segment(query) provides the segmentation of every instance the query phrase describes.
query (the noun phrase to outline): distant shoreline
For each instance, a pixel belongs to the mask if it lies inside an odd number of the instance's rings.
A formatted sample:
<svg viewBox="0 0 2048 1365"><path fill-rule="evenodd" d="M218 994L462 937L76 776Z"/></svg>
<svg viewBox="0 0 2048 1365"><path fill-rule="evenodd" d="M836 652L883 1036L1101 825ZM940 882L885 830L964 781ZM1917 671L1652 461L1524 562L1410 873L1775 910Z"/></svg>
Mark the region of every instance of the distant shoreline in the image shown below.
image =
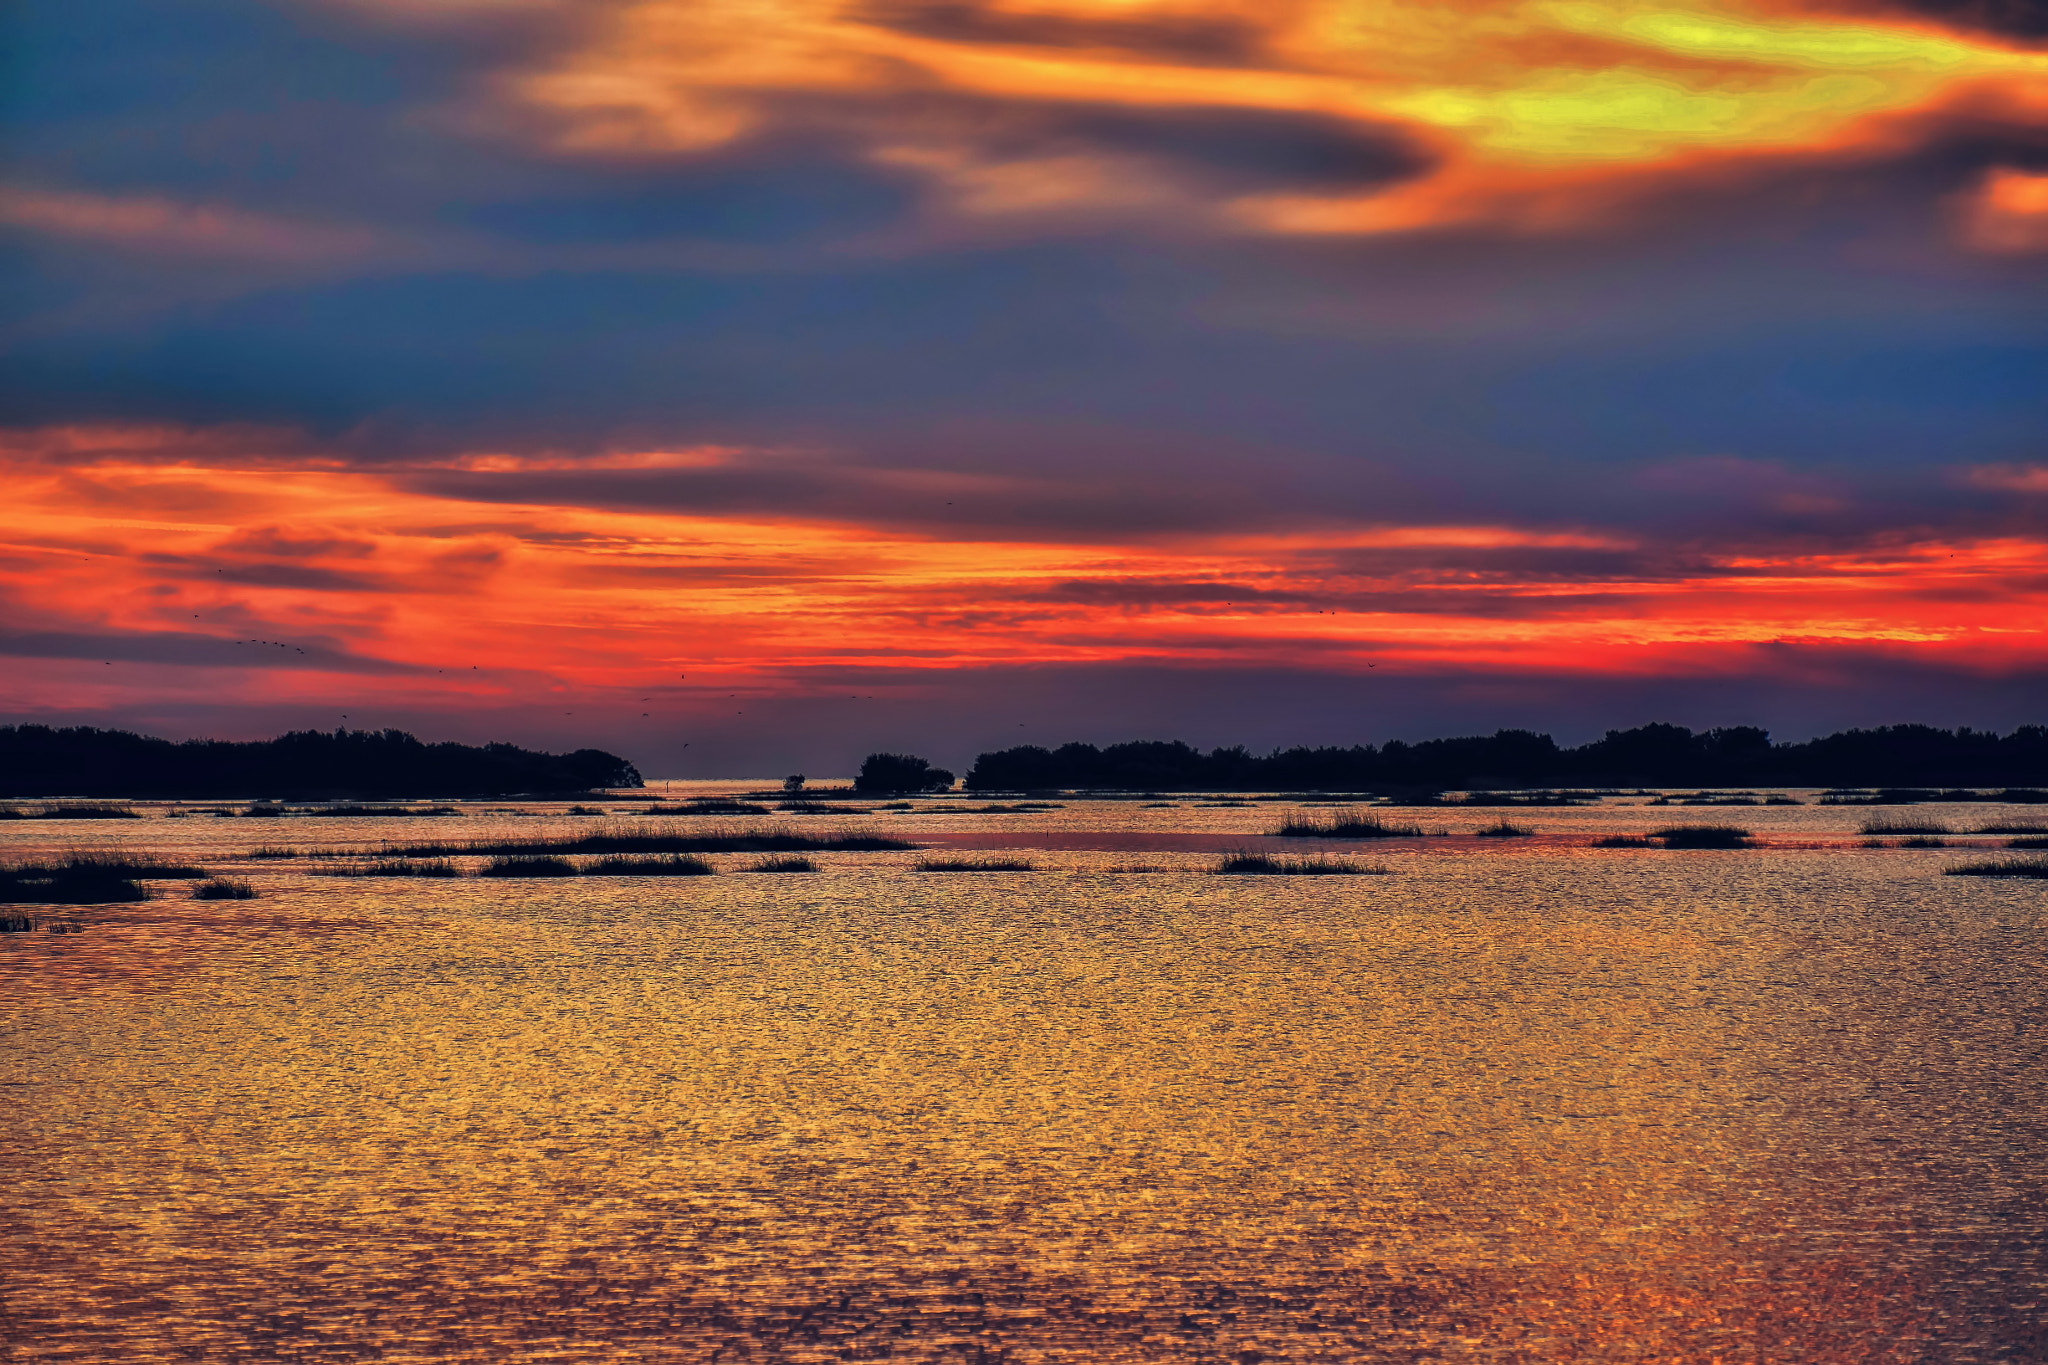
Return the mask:
<svg viewBox="0 0 2048 1365"><path fill-rule="evenodd" d="M266 741L164 740L124 731L20 725L0 727L0 800L400 800L570 796L644 785L638 770L620 757L593 748L557 755L500 744L425 743L402 731L299 731Z"/></svg>
<svg viewBox="0 0 2048 1365"><path fill-rule="evenodd" d="M1696 732L1675 725L1653 724L1608 732L1602 739L1574 748L1560 747L1549 736L1518 729L1480 736L1322 748L1295 747L1258 756L1241 747L1200 751L1179 741L1140 741L1111 745L1022 746L980 754L965 780L968 791L1338 791L1396 796L1448 791L1503 791L1569 788L1743 789L1784 788L1940 793L1946 789L1995 788L2006 795L1981 799L2048 801L2048 726L2022 726L2010 734L1912 725L1847 730L1801 743L1774 744L1762 728L1736 727Z"/></svg>

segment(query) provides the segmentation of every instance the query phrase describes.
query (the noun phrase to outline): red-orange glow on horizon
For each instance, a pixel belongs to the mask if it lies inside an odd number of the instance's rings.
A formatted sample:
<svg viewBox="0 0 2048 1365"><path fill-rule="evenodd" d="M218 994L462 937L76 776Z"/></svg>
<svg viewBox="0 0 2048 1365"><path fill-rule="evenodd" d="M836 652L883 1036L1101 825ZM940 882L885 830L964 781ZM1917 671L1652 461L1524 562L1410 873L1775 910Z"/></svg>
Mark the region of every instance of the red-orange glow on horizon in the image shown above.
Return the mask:
<svg viewBox="0 0 2048 1365"><path fill-rule="evenodd" d="M210 463L163 455L178 439L140 431L120 443L145 455L51 459L39 452L93 442L44 432L18 443L5 468L13 506L0 552L0 583L16 635L156 641L166 661L146 674L74 664L16 671L0 702L17 710L91 709L188 667L214 697L280 702L377 692L432 703L654 687L802 691L807 672L1112 662L1406 671L1500 669L1642 675L1696 666L1701 656L1776 642L1917 651L1956 666L2004 669L2043 663L2048 543L2035 537L1866 545L1831 553L1696 552L1676 571L1616 535L1492 526L1308 526L1284 535L1183 537L1170 544L960 540L833 522L502 504L407 488L403 471L291 466L229 453ZM1593 579L1582 562L1547 573L1546 554L1584 555L1591 546L1613 557L1615 573ZM1509 549L1511 569L1483 559Z"/></svg>

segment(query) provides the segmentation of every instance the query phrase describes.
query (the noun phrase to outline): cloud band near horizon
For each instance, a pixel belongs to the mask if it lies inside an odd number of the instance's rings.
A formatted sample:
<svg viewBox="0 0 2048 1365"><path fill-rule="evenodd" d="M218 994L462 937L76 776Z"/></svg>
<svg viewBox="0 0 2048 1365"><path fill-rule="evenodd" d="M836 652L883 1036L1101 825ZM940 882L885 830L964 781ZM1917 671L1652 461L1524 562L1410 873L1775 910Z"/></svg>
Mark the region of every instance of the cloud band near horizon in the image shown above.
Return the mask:
<svg viewBox="0 0 2048 1365"><path fill-rule="evenodd" d="M172 23L132 0L13 12L0 231L19 308L0 329L0 460L11 509L0 568L1 709L16 717L150 719L189 734L378 713L429 727L499 716L521 736L658 720L732 756L780 751L762 716L875 697L999 739L1036 678L1077 707L1076 737L1131 711L1083 676L1187 696L1187 724L1345 743L1430 725L1580 715L1569 695L1692 698L1700 713L1612 717L1728 723L1727 685L1831 694L1856 718L2004 724L2042 664L2048 385L2048 23L2028 4L1233 3L1229 0L863 2L209 0ZM1319 679L1290 732L1230 679ZM1342 719L1347 678L1387 698ZM1829 728L1806 700L1777 714Z"/></svg>

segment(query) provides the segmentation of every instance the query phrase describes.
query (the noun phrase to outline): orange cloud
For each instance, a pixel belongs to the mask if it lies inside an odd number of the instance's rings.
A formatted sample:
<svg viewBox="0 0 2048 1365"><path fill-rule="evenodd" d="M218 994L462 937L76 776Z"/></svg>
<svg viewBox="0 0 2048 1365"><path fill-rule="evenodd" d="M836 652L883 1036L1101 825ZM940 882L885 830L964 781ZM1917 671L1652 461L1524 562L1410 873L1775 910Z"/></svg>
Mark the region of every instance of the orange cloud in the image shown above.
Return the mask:
<svg viewBox="0 0 2048 1365"><path fill-rule="evenodd" d="M369 254L381 244L378 235L366 229L259 214L226 206L182 203L158 196L113 196L0 185L0 222L58 237L89 239L149 253L220 257L268 263L293 264L352 260Z"/></svg>
<svg viewBox="0 0 2048 1365"><path fill-rule="evenodd" d="M449 706L642 689L775 691L803 672L1112 662L1405 670L1492 667L1597 674L1655 673L1698 651L1793 642L1917 651L1957 665L2004 668L2043 662L2048 543L2037 537L1923 540L1824 552L1698 551L1676 560L1623 536L1484 525L1322 527L1278 535L1189 535L1169 544L994 542L892 532L845 520L613 510L466 500L458 483L420 492L399 471L275 466L226 447L209 462L136 460L118 451L196 447L195 434L138 432L104 446L118 453L79 465L79 436L27 433L4 453L11 512L0 542L0 592L12 654L88 658L98 672L86 680L25 668L0 687L0 704L22 711L93 705L125 685L154 696L172 685L151 660L205 677L208 697L269 702L380 693Z"/></svg>
<svg viewBox="0 0 2048 1365"><path fill-rule="evenodd" d="M1988 175L1967 207L1967 238L1982 250L2005 253L2027 253L2048 251L2048 174L2032 174L2008 168L1997 168Z"/></svg>
<svg viewBox="0 0 2048 1365"><path fill-rule="evenodd" d="M1907 137L1899 121L1966 102L2032 123L2048 118L2048 54L1907 19L1822 13L1786 0L1624 3L1614 0L1470 0L1437 6L1358 0L629 0L589 11L582 41L500 81L501 115L526 130L539 117L553 146L572 155L693 155L787 120L811 118L865 138L872 157L931 177L967 215L1173 208L1243 231L1368 234L1467 220L1560 223L1602 212L1631 186L1688 167L1890 146ZM1127 149L1071 138L1046 148L1003 135L1017 111L1107 108L1156 111L1236 111L1326 121L1374 138L1397 134L1432 159L1430 169L1397 182L1254 190L1188 184Z"/></svg>

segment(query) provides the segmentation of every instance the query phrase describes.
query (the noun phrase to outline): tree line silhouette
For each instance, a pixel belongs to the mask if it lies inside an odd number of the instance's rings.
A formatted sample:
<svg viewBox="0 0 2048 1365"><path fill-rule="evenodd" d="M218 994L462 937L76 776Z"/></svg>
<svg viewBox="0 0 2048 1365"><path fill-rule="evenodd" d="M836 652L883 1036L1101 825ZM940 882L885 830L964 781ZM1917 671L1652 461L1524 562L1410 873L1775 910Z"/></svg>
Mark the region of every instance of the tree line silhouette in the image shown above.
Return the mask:
<svg viewBox="0 0 2048 1365"><path fill-rule="evenodd" d="M1559 747L1550 736L1518 729L1477 736L1342 747L1295 747L1257 756L1242 746L1200 751L1179 741L1142 741L1109 745L1022 746L979 755L965 782L967 789L1014 791L1064 789L1277 791L1461 790L1572 786L2030 787L2048 785L2048 726L2022 726L2009 735L1965 727L1953 730L1911 724L1848 730L1801 743L1773 743L1760 727L1729 727L1701 731L1655 722L1629 730L1608 730L1602 739L1576 747Z"/></svg>
<svg viewBox="0 0 2048 1365"><path fill-rule="evenodd" d="M589 748L558 756L500 743L476 746L450 742L428 744L401 730L297 731L266 741L170 740L90 727L56 728L32 724L0 727L0 796L335 799L431 796L474 797L573 792L644 785L634 765L615 755Z"/></svg>

